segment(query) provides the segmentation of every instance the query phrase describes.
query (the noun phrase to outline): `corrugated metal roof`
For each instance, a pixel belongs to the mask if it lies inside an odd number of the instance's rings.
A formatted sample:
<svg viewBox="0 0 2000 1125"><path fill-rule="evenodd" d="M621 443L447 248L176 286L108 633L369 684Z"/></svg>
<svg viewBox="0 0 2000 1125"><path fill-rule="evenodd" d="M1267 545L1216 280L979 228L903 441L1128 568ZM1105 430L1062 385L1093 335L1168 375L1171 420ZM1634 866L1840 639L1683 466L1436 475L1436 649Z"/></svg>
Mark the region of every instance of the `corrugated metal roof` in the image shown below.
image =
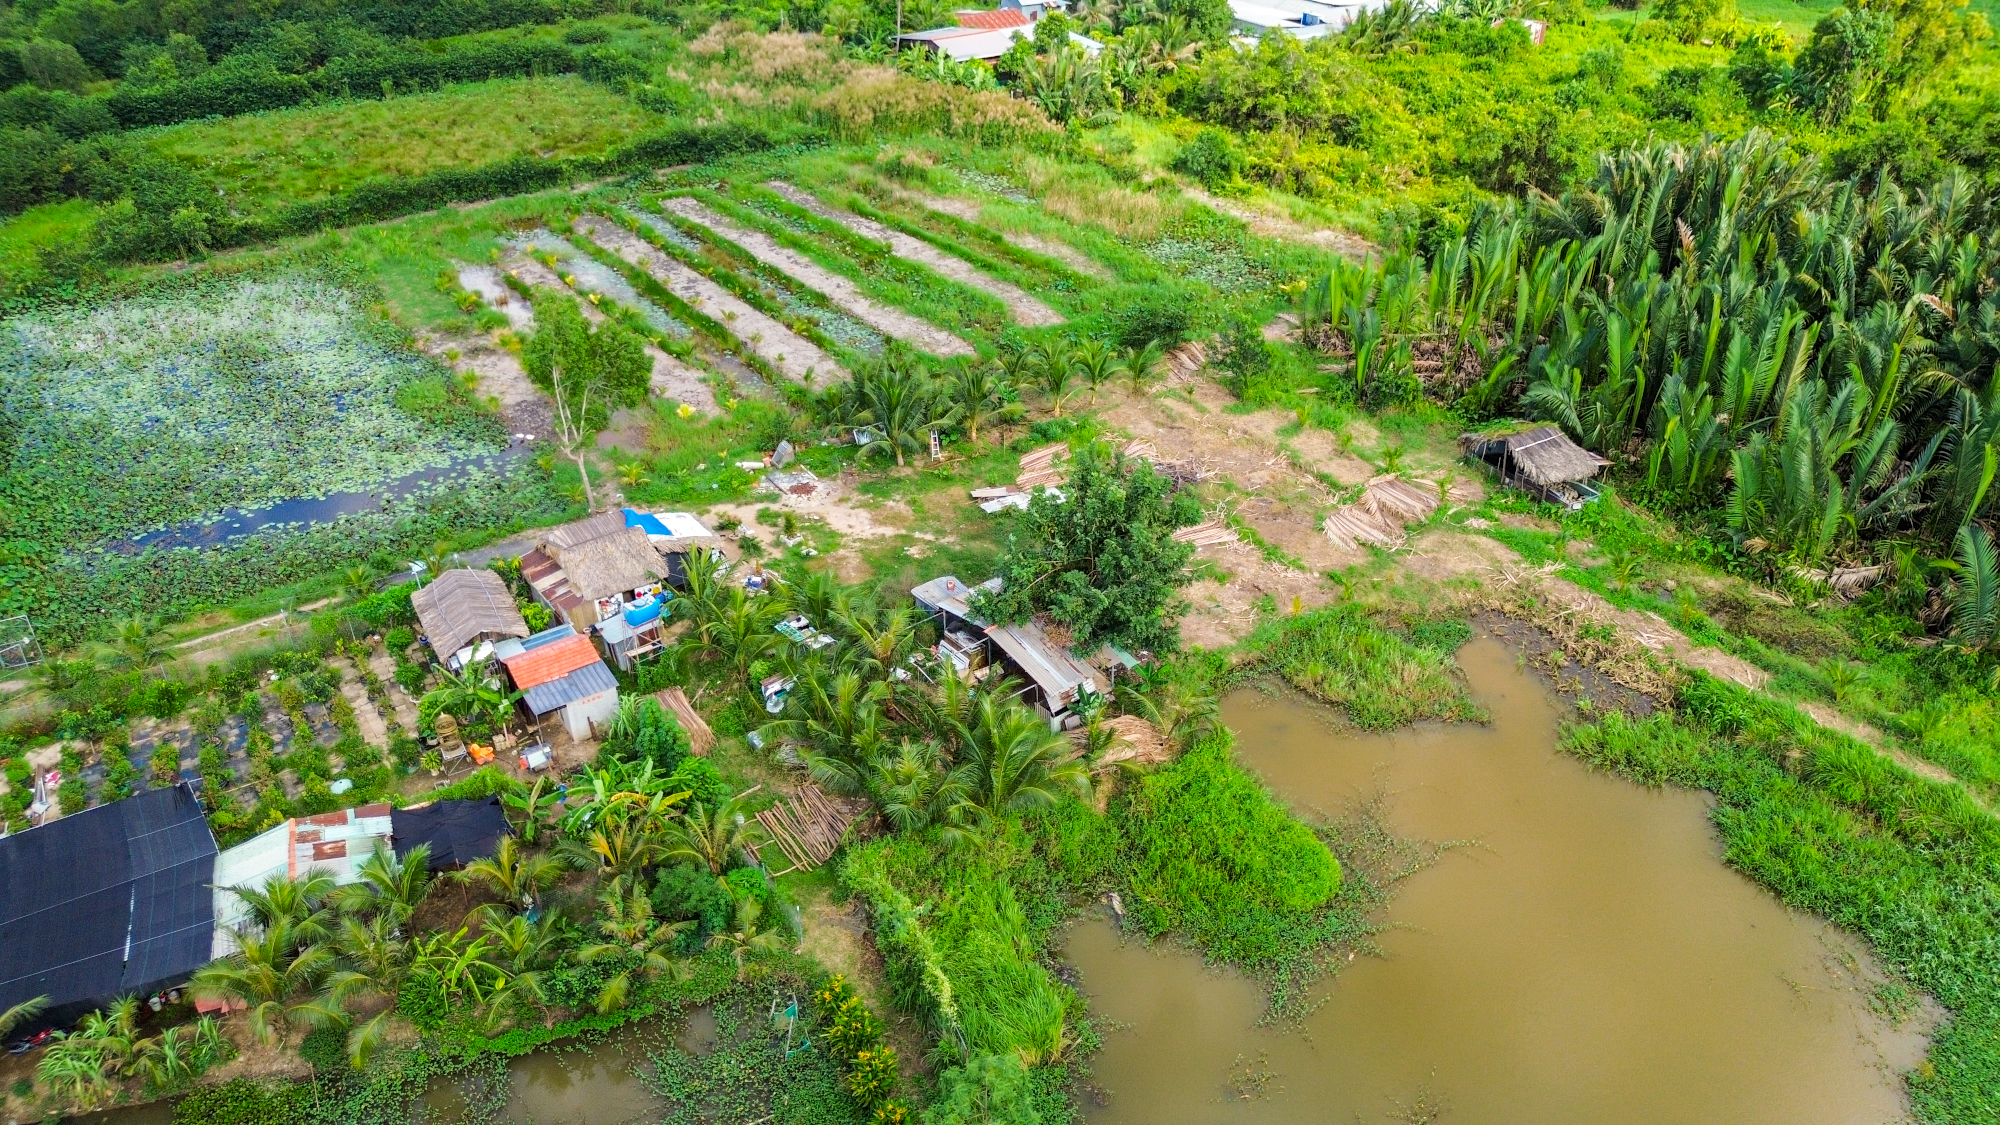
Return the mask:
<svg viewBox="0 0 2000 1125"><path fill-rule="evenodd" d="M315 868L332 876L337 886L359 881L359 868L380 847L387 850L393 829L390 805L379 803L287 821L216 856L213 899L216 926L213 942L213 956L222 957L236 950L235 932L248 923L252 913L240 897L230 892L232 887L258 888L275 876L298 877Z"/></svg>
<svg viewBox="0 0 2000 1125"><path fill-rule="evenodd" d="M573 635L553 642L528 648L519 654L502 658L517 689L526 691L563 677L591 664L602 665L596 649L586 637Z"/></svg>
<svg viewBox="0 0 2000 1125"><path fill-rule="evenodd" d="M588 698L616 688L618 682L603 661L596 661L557 679L524 690L523 700L532 715L540 716L559 709L575 701Z"/></svg>
<svg viewBox="0 0 2000 1125"><path fill-rule="evenodd" d="M1093 671L1066 650L1054 644L1038 625L1029 624L989 626L985 633L1039 688L1054 710L1074 700L1077 686L1096 683Z"/></svg>

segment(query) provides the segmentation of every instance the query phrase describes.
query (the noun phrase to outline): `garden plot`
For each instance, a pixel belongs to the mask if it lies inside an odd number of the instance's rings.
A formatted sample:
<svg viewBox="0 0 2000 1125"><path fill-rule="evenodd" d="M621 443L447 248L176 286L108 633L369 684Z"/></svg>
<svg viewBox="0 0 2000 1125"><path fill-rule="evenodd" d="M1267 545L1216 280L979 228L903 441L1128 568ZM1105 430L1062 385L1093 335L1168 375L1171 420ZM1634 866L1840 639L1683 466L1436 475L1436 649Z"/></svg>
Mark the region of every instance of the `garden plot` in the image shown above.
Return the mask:
<svg viewBox="0 0 2000 1125"><path fill-rule="evenodd" d="M942 197L916 192L889 185L896 198L934 212L982 226L1006 242L1020 249L1055 260L1077 273L1102 281L1115 281L1115 276L1109 269L1072 246L1025 232L1008 230L982 220L983 204L974 200Z"/></svg>
<svg viewBox="0 0 2000 1125"><path fill-rule="evenodd" d="M526 256L508 261L509 273L531 286L583 294L596 293L624 304L628 301L615 295L604 277L613 278L624 293L631 294L628 307L638 308L649 324L665 314L632 291L624 279L559 238L544 232L538 232L518 243L559 257L565 273L561 276L537 260ZM686 404L711 415L718 409L714 393L699 371L648 342L645 350L653 365L649 388L656 397ZM592 301L579 299L579 308L592 323L602 322L604 315Z"/></svg>
<svg viewBox="0 0 2000 1125"><path fill-rule="evenodd" d="M733 243L758 260L822 294L865 323L920 350L941 357L976 355L974 347L956 336L907 313L878 304L862 294L852 280L829 271L764 234L741 226L689 197L671 197L662 201L663 207Z"/></svg>
<svg viewBox="0 0 2000 1125"><path fill-rule="evenodd" d="M848 374L819 347L683 263L663 253L620 226L598 216L586 216L576 222L578 229L594 242L657 279L670 292L696 308L723 321L745 345L787 377L808 387L843 380Z"/></svg>
<svg viewBox="0 0 2000 1125"><path fill-rule="evenodd" d="M1064 323L1064 318L1052 308L1013 284L994 277L958 258L944 252L924 241L857 214L827 205L811 194L783 182L772 181L764 185L788 201L871 240L887 244L897 257L923 266L949 279L997 297L1007 305L1011 317L1017 324L1028 327L1044 327Z"/></svg>
<svg viewBox="0 0 2000 1125"><path fill-rule="evenodd" d="M307 277L198 283L172 294L20 316L0 327L0 408L16 426L13 466L0 483L0 496L14 512L17 534L51 545L76 546L290 500L366 490L497 451L500 443L480 425L445 428L398 407L398 394L443 374L345 289Z"/></svg>

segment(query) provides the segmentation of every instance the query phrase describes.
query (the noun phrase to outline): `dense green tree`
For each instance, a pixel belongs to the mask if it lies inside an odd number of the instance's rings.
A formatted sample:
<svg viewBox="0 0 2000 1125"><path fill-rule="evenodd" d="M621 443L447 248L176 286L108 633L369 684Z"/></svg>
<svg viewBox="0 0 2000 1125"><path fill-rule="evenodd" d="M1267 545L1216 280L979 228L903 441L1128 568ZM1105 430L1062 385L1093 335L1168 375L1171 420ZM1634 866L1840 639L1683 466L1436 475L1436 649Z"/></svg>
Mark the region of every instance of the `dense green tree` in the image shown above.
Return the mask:
<svg viewBox="0 0 2000 1125"><path fill-rule="evenodd" d="M1060 495L1045 490L1034 497L1010 539L999 569L1005 585L997 594L982 594L975 608L995 621L1023 621L1041 612L1071 629L1080 651L1111 642L1134 650L1171 651L1177 647L1176 625L1187 605L1178 592L1191 580L1188 566L1194 548L1171 539L1172 531L1200 521L1199 500L1147 465L1089 445L1077 453Z"/></svg>

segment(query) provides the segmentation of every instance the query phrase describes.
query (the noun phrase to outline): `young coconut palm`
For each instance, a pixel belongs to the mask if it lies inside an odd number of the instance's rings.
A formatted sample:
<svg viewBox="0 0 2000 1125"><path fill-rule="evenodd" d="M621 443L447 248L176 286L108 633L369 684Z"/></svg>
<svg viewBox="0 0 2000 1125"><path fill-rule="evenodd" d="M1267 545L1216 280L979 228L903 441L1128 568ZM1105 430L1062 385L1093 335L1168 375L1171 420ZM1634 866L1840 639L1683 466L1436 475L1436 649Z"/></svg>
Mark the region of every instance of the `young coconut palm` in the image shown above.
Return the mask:
<svg viewBox="0 0 2000 1125"><path fill-rule="evenodd" d="M629 1002L633 985L659 976L672 980L686 979L692 970L685 960L674 955L673 948L680 936L695 924L691 921L664 921L657 918L650 900L643 890L628 890L624 876L612 880L600 897L602 908L597 927L607 940L579 950L579 959L588 962L616 957L637 959L635 964L608 980L595 1001L600 1014L619 1010Z"/></svg>
<svg viewBox="0 0 2000 1125"><path fill-rule="evenodd" d="M713 874L719 877L731 861L753 838L753 832L745 818L741 816L733 802L725 802L710 810L698 804L691 807L679 827L679 840L666 852L667 858L687 858L706 865Z"/></svg>
<svg viewBox="0 0 2000 1125"><path fill-rule="evenodd" d="M736 965L738 981L748 978L748 962L754 955L784 951L789 945L782 933L764 926L762 901L754 896L746 895L736 899L731 928L712 935L709 941L710 948L727 948Z"/></svg>
<svg viewBox="0 0 2000 1125"><path fill-rule="evenodd" d="M240 887L229 890L249 907L256 926L268 931L280 926L285 927L294 945L325 941L332 933L332 914L324 907L336 889L333 877L323 870L315 868L300 876L273 875L259 888Z"/></svg>
<svg viewBox="0 0 2000 1125"><path fill-rule="evenodd" d="M960 728L958 759L972 768L970 803L988 815L1053 806L1068 794L1088 795L1089 775L1069 741L1026 707L985 694L973 705L971 723Z"/></svg>
<svg viewBox="0 0 2000 1125"><path fill-rule="evenodd" d="M44 995L26 1000L0 1012L0 1038L5 1038L17 1027L38 1016L48 1007L49 997Z"/></svg>
<svg viewBox="0 0 2000 1125"><path fill-rule="evenodd" d="M479 858L468 863L455 877L462 881L484 885L510 904L516 904L525 909L531 907L536 894L554 883L562 874L562 863L549 853L524 854L513 836L503 836L492 856Z"/></svg>
<svg viewBox="0 0 2000 1125"><path fill-rule="evenodd" d="M432 887L429 844L419 844L400 858L391 848L378 844L376 851L357 869L360 881L341 888L336 893L337 904L344 912L387 915L394 925L400 925L415 913Z"/></svg>
<svg viewBox="0 0 2000 1125"><path fill-rule="evenodd" d="M350 1062L357 1067L365 1064L386 1040L389 1020L394 1013L394 1000L411 973L412 946L400 935L399 921L386 911L363 920L355 917L344 918L337 944L344 967L330 974L323 990L328 1003L350 1011L357 1001L367 1000L382 1005L374 1015L348 1028L347 1051Z"/></svg>
<svg viewBox="0 0 2000 1125"><path fill-rule="evenodd" d="M334 955L330 947L305 941L294 922L282 918L268 928L238 935L238 951L206 965L193 976L190 989L198 999L239 1002L247 1006L251 1032L259 1044L282 1040L284 1030L293 1024L315 1026L328 1022L329 1011L314 995L334 967Z"/></svg>

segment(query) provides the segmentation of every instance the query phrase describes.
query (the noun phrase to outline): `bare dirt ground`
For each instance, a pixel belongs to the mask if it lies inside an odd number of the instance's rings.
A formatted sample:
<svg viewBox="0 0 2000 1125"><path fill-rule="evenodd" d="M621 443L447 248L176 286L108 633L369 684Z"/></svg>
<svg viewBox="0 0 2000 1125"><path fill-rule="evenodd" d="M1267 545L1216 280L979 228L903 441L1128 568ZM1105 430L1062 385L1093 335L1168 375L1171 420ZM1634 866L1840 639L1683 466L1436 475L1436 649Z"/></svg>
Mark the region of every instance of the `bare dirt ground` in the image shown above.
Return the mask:
<svg viewBox="0 0 2000 1125"><path fill-rule="evenodd" d="M1181 189L1184 194L1217 212L1240 220L1255 234L1265 237L1322 246L1356 260L1383 253L1381 248L1350 231L1334 228L1305 226L1289 218L1246 203L1218 198L1189 184L1182 184Z"/></svg>
<svg viewBox="0 0 2000 1125"><path fill-rule="evenodd" d="M851 280L827 270L758 231L746 230L690 197L673 197L662 202L664 207L730 241L761 262L818 291L841 308L868 325L928 353L946 357L975 355L975 349L959 337L902 311L882 305L866 297Z"/></svg>
<svg viewBox="0 0 2000 1125"><path fill-rule="evenodd" d="M981 225L1011 245L1058 261L1078 273L1103 281L1115 281L1115 275L1101 264L1069 245L1023 232L1009 231L981 219L983 204L973 200L941 197L895 189L896 196L936 212Z"/></svg>
<svg viewBox="0 0 2000 1125"><path fill-rule="evenodd" d="M442 334L422 330L417 337L418 347L456 371L474 376L476 392L494 403L511 433L544 438L552 432L553 408L546 396L528 378L518 356L492 338L472 333ZM525 306L517 297L514 304Z"/></svg>
<svg viewBox="0 0 2000 1125"><path fill-rule="evenodd" d="M383 682L385 691L391 702L392 710L398 722L406 731L413 732L418 729L419 715L417 703L394 679L396 667L394 658L385 651L373 651L368 659L370 668Z"/></svg>
<svg viewBox="0 0 2000 1125"><path fill-rule="evenodd" d="M388 744L388 731L383 717L367 694L358 674L350 662L340 659L338 666L341 676L340 690L354 711L357 726L362 739L371 746L385 749Z"/></svg>
<svg viewBox="0 0 2000 1125"><path fill-rule="evenodd" d="M662 253L631 232L599 216L587 215L577 221L576 229L601 246L649 274L672 293L705 314L720 320L749 348L785 376L806 386L831 384L845 379L848 373L816 345L686 265Z"/></svg>
<svg viewBox="0 0 2000 1125"><path fill-rule="evenodd" d="M870 239L887 244L897 257L923 266L949 279L993 295L1007 304L1011 318L1019 325L1031 327L1051 326L1065 322L1065 318L1044 303L1013 284L992 276L922 240L856 214L830 206L809 193L789 184L773 181L764 185L794 204Z"/></svg>

